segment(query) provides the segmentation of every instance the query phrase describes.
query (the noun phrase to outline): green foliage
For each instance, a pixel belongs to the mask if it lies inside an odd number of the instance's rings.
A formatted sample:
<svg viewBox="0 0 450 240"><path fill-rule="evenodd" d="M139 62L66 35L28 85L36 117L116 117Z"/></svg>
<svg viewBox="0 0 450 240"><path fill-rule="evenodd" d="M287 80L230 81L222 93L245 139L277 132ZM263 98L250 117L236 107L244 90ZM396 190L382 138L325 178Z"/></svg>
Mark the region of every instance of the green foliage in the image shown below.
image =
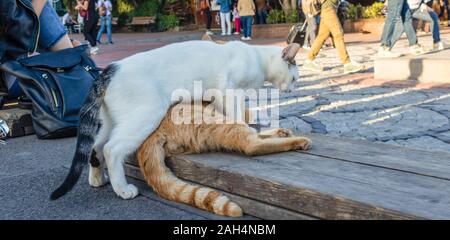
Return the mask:
<svg viewBox="0 0 450 240"><path fill-rule="evenodd" d="M124 15L131 15L133 13L134 9L134 8L133 4L128 2L124 0L117 0L117 10L119 15L123 14Z"/></svg>
<svg viewBox="0 0 450 240"><path fill-rule="evenodd" d="M179 26L179 18L174 14L170 14L168 15L160 15L158 16L157 27L158 31L166 31L174 28L178 26Z"/></svg>
<svg viewBox="0 0 450 240"><path fill-rule="evenodd" d="M272 24L289 23L294 23L298 22L298 12L294 10L289 11L277 10L272 10L268 15L266 20L268 24Z"/></svg>
<svg viewBox="0 0 450 240"><path fill-rule="evenodd" d="M140 3L138 8L134 10L134 16L155 16L159 13L160 9L160 2L157 0L147 0L145 1Z"/></svg>
<svg viewBox="0 0 450 240"><path fill-rule="evenodd" d="M286 23L297 23L298 21L298 11L294 10L290 10L292 11L289 11L289 13L287 13L285 19L286 17Z"/></svg>
<svg viewBox="0 0 450 240"><path fill-rule="evenodd" d="M268 15L266 20L268 24L273 24L284 23L286 22L285 17L284 11L280 10L272 10Z"/></svg>
<svg viewBox="0 0 450 240"><path fill-rule="evenodd" d="M355 5L353 4L349 4L348 10L348 15L349 19L354 20L360 19L362 16L363 7L359 4Z"/></svg>
<svg viewBox="0 0 450 240"><path fill-rule="evenodd" d="M363 8L362 17L365 18L375 18L382 17L383 15L383 13L384 3L379 2L375 2L375 3L369 6Z"/></svg>
<svg viewBox="0 0 450 240"><path fill-rule="evenodd" d="M364 7L359 4L355 5L353 4L349 4L348 11L348 13L349 19L353 20L372 18L376 18L381 17L385 14L383 14L384 3L379 2L375 2L375 3L369 6Z"/></svg>

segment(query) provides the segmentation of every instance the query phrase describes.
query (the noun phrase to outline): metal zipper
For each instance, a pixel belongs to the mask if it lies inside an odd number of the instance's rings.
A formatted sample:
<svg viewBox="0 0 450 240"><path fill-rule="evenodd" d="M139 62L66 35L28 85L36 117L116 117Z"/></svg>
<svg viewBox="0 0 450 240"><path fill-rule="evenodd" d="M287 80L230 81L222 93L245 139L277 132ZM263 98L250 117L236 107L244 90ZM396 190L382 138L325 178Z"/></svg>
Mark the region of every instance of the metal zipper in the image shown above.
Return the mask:
<svg viewBox="0 0 450 240"><path fill-rule="evenodd" d="M57 112L56 111L56 110L59 106L58 100L57 99L56 94L53 88L51 86L50 89L53 100L53 105L52 103L53 111ZM42 76L45 80L48 80L49 78L47 73L43 73Z"/></svg>
<svg viewBox="0 0 450 240"><path fill-rule="evenodd" d="M40 23L39 18L36 14L33 8L30 8L29 6L22 2L22 0L18 0L18 2L19 2L25 7L30 10L37 21L38 29L38 31L36 37L35 44L33 52L36 52L38 45L38 41L40 33Z"/></svg>

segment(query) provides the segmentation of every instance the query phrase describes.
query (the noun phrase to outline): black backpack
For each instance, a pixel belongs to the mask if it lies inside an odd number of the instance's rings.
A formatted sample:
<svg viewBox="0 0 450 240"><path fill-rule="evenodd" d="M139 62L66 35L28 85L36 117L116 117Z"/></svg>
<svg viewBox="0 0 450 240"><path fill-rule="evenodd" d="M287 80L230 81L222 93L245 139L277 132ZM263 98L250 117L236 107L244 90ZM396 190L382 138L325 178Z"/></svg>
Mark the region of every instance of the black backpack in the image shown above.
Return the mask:
<svg viewBox="0 0 450 240"><path fill-rule="evenodd" d="M79 116L79 111L91 87L94 80L99 74L99 70L88 54L88 48L86 44L78 47L40 54L35 56L15 61L7 61L0 66L0 71L4 71L18 77L20 86L27 96L33 103L32 113L33 126L38 138L45 139L75 136L77 131Z"/></svg>
<svg viewBox="0 0 450 240"><path fill-rule="evenodd" d="M304 44L306 33L307 22L306 21L303 23L298 23L291 27L289 34L287 38L287 44L296 43L300 44L301 46Z"/></svg>

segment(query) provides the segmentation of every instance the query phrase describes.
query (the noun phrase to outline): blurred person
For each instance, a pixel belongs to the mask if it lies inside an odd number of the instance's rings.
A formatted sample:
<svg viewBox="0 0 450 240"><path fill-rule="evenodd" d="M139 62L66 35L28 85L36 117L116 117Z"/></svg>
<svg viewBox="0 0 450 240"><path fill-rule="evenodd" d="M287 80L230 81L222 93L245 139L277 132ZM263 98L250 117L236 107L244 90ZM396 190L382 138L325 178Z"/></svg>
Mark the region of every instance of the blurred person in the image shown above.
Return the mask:
<svg viewBox="0 0 450 240"><path fill-rule="evenodd" d="M102 44L101 39L102 35L106 28L107 35L107 39L109 44L113 44L112 37L112 22L111 24L112 18L111 14L112 8L112 4L110 0L99 0L97 4L98 10L99 10L100 22L100 29L98 32L96 40L97 40L97 43Z"/></svg>
<svg viewBox="0 0 450 240"><path fill-rule="evenodd" d="M344 65L344 73L352 73L361 71L365 68L362 64L352 61L351 61L345 46L343 29L337 16L338 0L321 0L319 32L313 44L303 65L303 69L312 71L321 72L323 71L323 67L318 64L314 61L326 40L330 35L333 37L336 48L337 49L342 62Z"/></svg>
<svg viewBox="0 0 450 240"><path fill-rule="evenodd" d="M253 18L255 14L255 5L253 1L254 0L239 0L238 3L237 10L238 10L242 26L244 36L241 37L241 40L246 41L251 40L252 32L252 26Z"/></svg>

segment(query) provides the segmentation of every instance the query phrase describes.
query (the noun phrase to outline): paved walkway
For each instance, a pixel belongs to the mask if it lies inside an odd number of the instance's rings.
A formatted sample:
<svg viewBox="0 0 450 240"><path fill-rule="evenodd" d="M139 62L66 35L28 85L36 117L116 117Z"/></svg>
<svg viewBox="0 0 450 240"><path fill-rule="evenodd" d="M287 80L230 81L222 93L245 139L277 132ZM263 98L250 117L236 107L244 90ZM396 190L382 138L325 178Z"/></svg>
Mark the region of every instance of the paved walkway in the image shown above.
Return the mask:
<svg viewBox="0 0 450 240"><path fill-rule="evenodd" d="M280 115L284 118L280 124L285 127L290 127L304 133L313 132L336 136L367 139L376 142L381 142L423 149L441 151L450 151L450 85L422 84L410 81L396 82L373 80L373 63L379 43L361 43L359 44L349 44L348 49L351 59L364 63L368 70L364 73L349 75L342 74L343 70L335 49L327 49L321 52L318 58L318 62L329 68L325 73L319 74L301 70L299 80L296 84L296 92L282 96ZM393 50L403 53L408 53L407 40L401 40ZM432 46L432 40L430 36L420 37L420 42L427 46ZM306 51L302 51L297 57L300 63L306 56ZM441 37L450 41L450 34L446 33Z"/></svg>

